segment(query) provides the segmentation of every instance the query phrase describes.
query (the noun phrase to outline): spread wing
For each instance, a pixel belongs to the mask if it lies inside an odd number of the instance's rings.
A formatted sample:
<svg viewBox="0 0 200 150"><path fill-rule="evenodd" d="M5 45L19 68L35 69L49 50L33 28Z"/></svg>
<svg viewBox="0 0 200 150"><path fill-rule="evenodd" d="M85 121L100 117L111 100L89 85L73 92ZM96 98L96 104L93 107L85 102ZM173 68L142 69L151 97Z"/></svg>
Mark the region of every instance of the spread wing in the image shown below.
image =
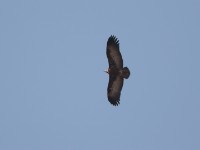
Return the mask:
<svg viewBox="0 0 200 150"><path fill-rule="evenodd" d="M117 105L120 103L120 98L121 92L123 85L123 80L125 80L118 75L116 76L111 76L110 74L109 78L109 82L108 84L107 93L108 99L110 103L116 106Z"/></svg>
<svg viewBox="0 0 200 150"><path fill-rule="evenodd" d="M113 67L111 66L115 66L119 69L122 69L123 67L123 61L119 48L119 42L117 38L115 36L111 35L108 40L107 43L107 56L109 64L109 68Z"/></svg>

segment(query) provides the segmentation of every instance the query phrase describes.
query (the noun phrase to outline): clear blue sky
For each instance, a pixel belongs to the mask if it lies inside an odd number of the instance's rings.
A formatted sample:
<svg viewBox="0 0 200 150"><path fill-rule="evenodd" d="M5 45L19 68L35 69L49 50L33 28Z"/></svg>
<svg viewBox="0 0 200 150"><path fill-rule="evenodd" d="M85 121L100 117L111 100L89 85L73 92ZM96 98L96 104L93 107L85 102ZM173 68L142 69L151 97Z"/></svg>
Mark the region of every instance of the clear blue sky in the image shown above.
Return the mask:
<svg viewBox="0 0 200 150"><path fill-rule="evenodd" d="M200 0L169 0L165 1L155 0L126 1L106 0L96 1L88 0L84 1L50 0L0 0L0 150L7 150L123 150L200 150L200 144L200 12ZM117 107L112 106L107 100L106 92L108 81L108 75L103 72L108 66L106 55L106 41L112 33L119 38L121 51L124 59L124 64L130 68L132 75L125 82L121 97L121 104Z"/></svg>

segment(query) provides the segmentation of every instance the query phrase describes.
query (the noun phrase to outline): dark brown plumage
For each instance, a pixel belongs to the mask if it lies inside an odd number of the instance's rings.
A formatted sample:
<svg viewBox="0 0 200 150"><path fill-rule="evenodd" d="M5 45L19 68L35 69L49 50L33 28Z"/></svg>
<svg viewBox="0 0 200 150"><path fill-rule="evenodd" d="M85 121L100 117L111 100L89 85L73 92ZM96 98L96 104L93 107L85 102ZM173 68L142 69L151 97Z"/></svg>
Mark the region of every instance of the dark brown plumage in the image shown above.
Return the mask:
<svg viewBox="0 0 200 150"><path fill-rule="evenodd" d="M107 43L107 47L106 51L108 60L109 66L108 70L106 71L109 75L109 81L107 89L107 94L109 102L115 106L119 104L120 103L120 99L121 91L123 86L124 78L127 79L129 78L130 74L130 72L128 68L127 67L123 67L123 61L122 56L120 52L119 45L119 41L115 36L111 35L108 40Z"/></svg>

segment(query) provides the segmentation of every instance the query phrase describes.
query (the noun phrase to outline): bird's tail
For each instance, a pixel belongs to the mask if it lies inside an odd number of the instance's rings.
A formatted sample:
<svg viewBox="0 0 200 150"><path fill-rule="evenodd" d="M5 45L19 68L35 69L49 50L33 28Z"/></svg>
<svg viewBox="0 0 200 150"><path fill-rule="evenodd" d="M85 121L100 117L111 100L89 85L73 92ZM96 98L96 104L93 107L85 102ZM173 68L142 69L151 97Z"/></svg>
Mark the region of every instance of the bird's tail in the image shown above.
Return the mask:
<svg viewBox="0 0 200 150"><path fill-rule="evenodd" d="M126 79L128 79L130 75L130 71L129 71L128 67L124 67L122 70L122 77Z"/></svg>

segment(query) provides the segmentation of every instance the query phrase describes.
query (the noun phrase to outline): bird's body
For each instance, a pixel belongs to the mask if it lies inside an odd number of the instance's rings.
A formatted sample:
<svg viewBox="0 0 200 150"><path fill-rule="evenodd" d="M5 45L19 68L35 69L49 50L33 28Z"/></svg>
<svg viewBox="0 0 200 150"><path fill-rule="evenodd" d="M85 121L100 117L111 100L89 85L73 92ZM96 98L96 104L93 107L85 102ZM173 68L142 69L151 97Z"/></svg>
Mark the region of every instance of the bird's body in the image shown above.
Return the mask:
<svg viewBox="0 0 200 150"><path fill-rule="evenodd" d="M119 104L120 103L120 99L121 91L123 86L124 78L127 79L129 78L130 74L130 72L128 68L127 67L123 67L123 61L119 48L119 43L118 39L114 36L110 36L107 42L107 47L106 51L109 64L109 67L107 71L106 71L109 75L109 81L107 90L107 94L109 102L115 106Z"/></svg>
<svg viewBox="0 0 200 150"><path fill-rule="evenodd" d="M104 71L110 75L115 76L119 76L123 78L128 79L130 75L130 72L128 68L126 67L125 67L122 69L118 69L117 67L113 66L113 67L106 69L108 70Z"/></svg>

